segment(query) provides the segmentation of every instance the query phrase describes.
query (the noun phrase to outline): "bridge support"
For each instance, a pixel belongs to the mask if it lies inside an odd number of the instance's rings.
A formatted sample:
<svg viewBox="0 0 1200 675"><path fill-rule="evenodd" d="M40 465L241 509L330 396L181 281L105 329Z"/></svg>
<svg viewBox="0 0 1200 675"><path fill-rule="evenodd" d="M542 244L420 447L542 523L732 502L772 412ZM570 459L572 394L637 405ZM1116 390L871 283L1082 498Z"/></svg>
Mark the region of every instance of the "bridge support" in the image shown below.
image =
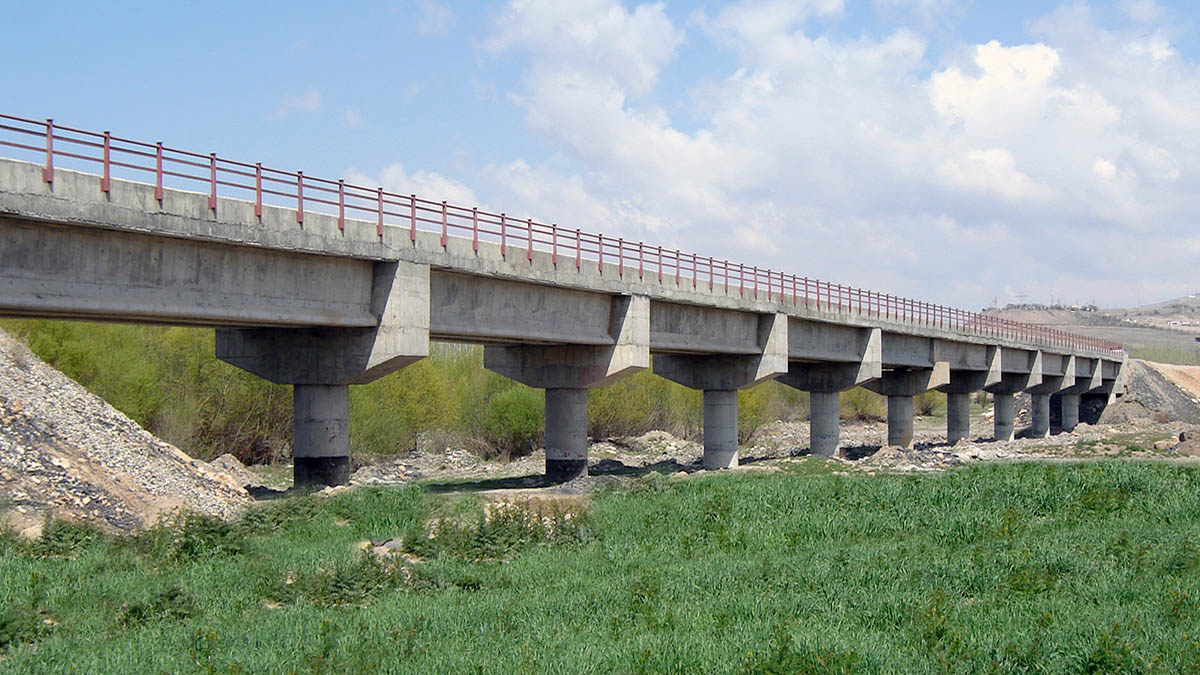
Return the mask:
<svg viewBox="0 0 1200 675"><path fill-rule="evenodd" d="M947 394L947 443L952 444L970 437L970 398L971 394L981 391L986 387L998 383L1001 379L1000 349L990 347L987 351L987 370L951 370L949 382L937 389Z"/></svg>
<svg viewBox="0 0 1200 675"><path fill-rule="evenodd" d="M586 474L588 451L587 418L587 389L554 388L545 390L545 471L548 479L555 482L565 482Z"/></svg>
<svg viewBox="0 0 1200 675"><path fill-rule="evenodd" d="M994 440L1001 441L1012 441L1015 437L1015 413L1016 409L1014 393L997 393L993 395L994 412Z"/></svg>
<svg viewBox="0 0 1200 675"><path fill-rule="evenodd" d="M294 419L293 426L294 484L298 487L337 485L349 483L350 450L349 437L349 385L369 382L407 366L429 354L429 266L401 262L375 264L371 288L363 290L379 325L365 328L285 328L217 329L216 334L216 355L222 360L277 384L293 384Z"/></svg>
<svg viewBox="0 0 1200 675"><path fill-rule="evenodd" d="M294 409L293 426L293 459L294 483L298 485L341 485L349 483L350 472L349 417L349 387L345 385L298 385L293 388Z"/></svg>
<svg viewBox="0 0 1200 675"><path fill-rule="evenodd" d="M1078 426L1079 418L1080 402L1081 398L1079 394L1071 394L1063 393L1060 397L1060 410L1061 408L1060 420L1062 431L1068 433L1072 431Z"/></svg>
<svg viewBox="0 0 1200 675"><path fill-rule="evenodd" d="M1061 366L1062 374L1055 372L1047 372L1044 366L1042 376L1042 382L1027 389L1031 396L1031 424L1029 435L1033 438L1047 438L1050 434L1050 403L1051 395L1075 385L1075 364L1073 356L1058 358Z"/></svg>
<svg viewBox="0 0 1200 675"><path fill-rule="evenodd" d="M703 413L704 447L703 464L706 469L732 468L738 466L737 390L749 387L787 372L788 366L787 317L784 313L759 316L758 335L759 354L747 355L656 355L653 361L653 373L687 387L704 391Z"/></svg>
<svg viewBox="0 0 1200 675"><path fill-rule="evenodd" d="M949 382L950 374L948 362L936 362L933 368L923 368L885 371L881 378L865 385L870 390L888 397L888 420L887 445L908 448L912 447L914 434L913 427L914 396L939 387Z"/></svg>
<svg viewBox="0 0 1200 675"><path fill-rule="evenodd" d="M780 383L810 393L810 452L811 456L828 457L838 456L840 452L840 393L881 377L881 330L872 328L864 337L861 350L861 361L856 363L823 363L793 362L788 364L788 372L776 378Z"/></svg>
<svg viewBox="0 0 1200 675"><path fill-rule="evenodd" d="M547 479L556 482L565 482L587 474L588 449L587 420L587 389L602 386L649 367L649 298L645 296L614 296L610 311L610 345L585 345L487 346L484 351L484 367L529 386L545 390L545 468Z"/></svg>
<svg viewBox="0 0 1200 675"><path fill-rule="evenodd" d="M1041 352L1000 348L1002 369L999 380L984 387L985 391L993 394L994 408L994 441L1012 441L1015 436L1015 402L1013 396L1017 393L1042 383L1042 356Z"/></svg>

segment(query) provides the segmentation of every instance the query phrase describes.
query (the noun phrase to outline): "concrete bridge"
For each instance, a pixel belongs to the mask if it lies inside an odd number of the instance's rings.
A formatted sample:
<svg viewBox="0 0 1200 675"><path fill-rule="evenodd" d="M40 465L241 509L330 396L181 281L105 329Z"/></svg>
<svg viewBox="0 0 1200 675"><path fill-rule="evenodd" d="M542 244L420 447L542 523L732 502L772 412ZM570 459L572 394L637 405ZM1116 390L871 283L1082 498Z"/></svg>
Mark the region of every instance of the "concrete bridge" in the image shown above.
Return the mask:
<svg viewBox="0 0 1200 675"><path fill-rule="evenodd" d="M888 397L887 444L912 445L914 395L936 389L948 394L947 441L967 436L970 393L994 393L996 438L1012 438L1015 393L1033 394L1033 436L1048 434L1052 400L1067 431L1078 423L1081 406L1094 415L1122 391L1124 350L1112 343L940 306L542 223L271 169L31 120L0 115L0 144L11 158L0 159L0 315L215 326L217 357L272 382L294 385L294 465L297 484L347 483L349 470L348 387L384 376L428 355L430 339L484 344L486 368L546 392L546 474L561 481L587 472L587 391L644 369L703 392L704 465L711 469L737 465L737 390L771 379L811 393L811 452L826 457L838 452L839 393L860 384ZM64 160L89 171L66 170Z"/></svg>

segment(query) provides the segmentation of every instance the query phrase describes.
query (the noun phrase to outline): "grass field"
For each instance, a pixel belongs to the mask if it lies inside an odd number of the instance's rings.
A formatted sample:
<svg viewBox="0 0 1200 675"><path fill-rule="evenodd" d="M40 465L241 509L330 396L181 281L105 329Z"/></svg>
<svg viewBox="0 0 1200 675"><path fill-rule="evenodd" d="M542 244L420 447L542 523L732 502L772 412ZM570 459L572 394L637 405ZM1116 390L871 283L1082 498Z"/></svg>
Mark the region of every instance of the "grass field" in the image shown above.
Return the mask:
<svg viewBox="0 0 1200 675"><path fill-rule="evenodd" d="M0 670L44 672L415 672L1200 672L1200 470L1158 463L988 464L937 476L832 476L813 462L785 472L724 474L678 481L654 474L587 499L485 511L479 499L412 488L364 490L271 503L232 525L186 518L132 540L113 541L77 527L54 525L35 543L0 537ZM355 548L364 539L402 538L410 558L383 559Z"/></svg>

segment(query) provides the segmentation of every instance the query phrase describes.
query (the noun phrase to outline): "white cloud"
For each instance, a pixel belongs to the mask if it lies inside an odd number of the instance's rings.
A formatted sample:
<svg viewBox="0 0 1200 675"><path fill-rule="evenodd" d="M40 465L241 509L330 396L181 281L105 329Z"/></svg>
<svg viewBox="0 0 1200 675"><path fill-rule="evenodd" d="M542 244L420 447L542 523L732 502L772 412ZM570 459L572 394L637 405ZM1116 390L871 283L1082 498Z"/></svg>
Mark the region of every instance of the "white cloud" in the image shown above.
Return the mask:
<svg viewBox="0 0 1200 675"><path fill-rule="evenodd" d="M343 111L341 118L342 125L346 127L358 127L362 122L362 117L360 112L355 109L348 109Z"/></svg>
<svg viewBox="0 0 1200 675"><path fill-rule="evenodd" d="M512 0L497 19L497 31L485 44L489 50L523 49L537 52L536 69L574 73L578 77L622 88L634 94L644 94L653 87L661 67L672 58L683 39L683 32L672 25L662 3L639 5L631 12L616 0L579 0L572 2L553 0Z"/></svg>
<svg viewBox="0 0 1200 675"><path fill-rule="evenodd" d="M1194 231L1193 216L1200 204L1200 68L1184 59L1160 29L1138 25L1122 32L1098 28L1084 5L1067 5L1033 24L1030 43L965 45L930 73L924 36L903 29L875 38L812 34L811 19L834 20L845 10L840 0L740 2L714 13L693 15L691 36L672 23L661 3L627 7L613 0L562 3L514 0L503 9L487 48L528 57L522 89L511 93L532 129L556 151L546 162L514 161L489 167L483 176L490 186L538 218L782 268L813 276L978 307L1007 286L1015 292L1117 302L1194 285L1195 255L1179 243ZM660 77L684 40L712 39L734 62L691 91L699 123L684 131L655 96ZM941 2L915 0L916 9L942 11Z"/></svg>
<svg viewBox="0 0 1200 675"><path fill-rule="evenodd" d="M366 187L379 186L390 192L403 195L414 194L423 199L434 201L446 201L457 206L470 207L477 205L478 201L473 191L461 182L434 172L419 170L410 174L402 164L396 163L387 166L377 174L368 174L352 168L345 173L347 182Z"/></svg>
<svg viewBox="0 0 1200 675"><path fill-rule="evenodd" d="M277 117L285 117L294 111L309 113L315 113L320 109L322 102L322 96L320 92L314 88L310 87L301 95L285 97L281 103L276 113Z"/></svg>

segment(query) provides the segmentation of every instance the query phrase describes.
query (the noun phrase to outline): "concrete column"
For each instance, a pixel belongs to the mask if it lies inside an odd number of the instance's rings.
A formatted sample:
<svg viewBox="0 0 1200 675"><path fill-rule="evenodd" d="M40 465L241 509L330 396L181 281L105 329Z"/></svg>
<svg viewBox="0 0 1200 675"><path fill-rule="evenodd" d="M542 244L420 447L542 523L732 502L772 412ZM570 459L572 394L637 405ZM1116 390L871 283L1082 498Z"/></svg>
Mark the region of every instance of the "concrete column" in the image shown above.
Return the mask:
<svg viewBox="0 0 1200 675"><path fill-rule="evenodd" d="M1069 432L1074 430L1077 426L1079 421L1080 399L1080 395L1076 394L1063 394L1060 396L1061 414L1061 424L1063 432Z"/></svg>
<svg viewBox="0 0 1200 675"><path fill-rule="evenodd" d="M840 435L840 392L817 392L810 392L810 452L811 456L834 457L839 455Z"/></svg>
<svg viewBox="0 0 1200 675"><path fill-rule="evenodd" d="M703 390L703 465L706 470L738 467L738 407L736 390Z"/></svg>
<svg viewBox="0 0 1200 675"><path fill-rule="evenodd" d="M970 439L970 393L948 393L947 398L947 438L949 443L953 444L962 439Z"/></svg>
<svg viewBox="0 0 1200 675"><path fill-rule="evenodd" d="M1032 422L1029 435L1033 438L1044 438L1049 435L1050 417L1050 394L1031 394L1032 406L1031 414Z"/></svg>
<svg viewBox="0 0 1200 675"><path fill-rule="evenodd" d="M1015 402L1013 394L997 393L993 395L994 401L994 438L998 441L1010 441L1014 440L1015 424Z"/></svg>
<svg viewBox="0 0 1200 675"><path fill-rule="evenodd" d="M547 479L556 482L565 482L587 474L588 445L587 426L587 389L574 389L556 388L545 390L545 462Z"/></svg>
<svg viewBox="0 0 1200 675"><path fill-rule="evenodd" d="M345 385L294 385L294 415L293 438L294 482L297 487L345 485L350 480L349 416L349 387Z"/></svg>
<svg viewBox="0 0 1200 675"><path fill-rule="evenodd" d="M888 404L887 423L888 427L887 434L887 445L892 446L897 446L905 448L912 448L914 433L913 427L914 409L914 401L913 396L893 395L887 397Z"/></svg>

